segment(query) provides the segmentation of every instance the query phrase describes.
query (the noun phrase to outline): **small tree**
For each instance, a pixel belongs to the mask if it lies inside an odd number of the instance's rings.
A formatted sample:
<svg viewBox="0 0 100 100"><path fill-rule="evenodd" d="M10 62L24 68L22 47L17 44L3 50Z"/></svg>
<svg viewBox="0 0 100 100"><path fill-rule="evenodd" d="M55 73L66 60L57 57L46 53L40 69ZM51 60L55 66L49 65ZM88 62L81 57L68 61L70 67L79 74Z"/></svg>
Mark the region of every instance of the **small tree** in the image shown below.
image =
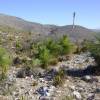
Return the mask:
<svg viewBox="0 0 100 100"><path fill-rule="evenodd" d="M51 58L50 53L50 51L45 47L47 46L42 46L44 45L40 46L39 51L39 59L40 59L42 63L42 67L44 68L48 68L47 67Z"/></svg>
<svg viewBox="0 0 100 100"><path fill-rule="evenodd" d="M8 69L11 62L11 59L9 55L5 49L1 47L0 48L0 65L1 75L1 79L4 79L6 75Z"/></svg>
<svg viewBox="0 0 100 100"><path fill-rule="evenodd" d="M59 51L61 46L57 43L59 42L57 41L52 40L54 39L48 38L46 42L45 41L46 47L50 50L50 54L51 54L56 57L58 56L60 51Z"/></svg>
<svg viewBox="0 0 100 100"><path fill-rule="evenodd" d="M90 51L92 55L95 59L95 60L99 66L100 64L100 38L98 36L97 41L93 42L88 42L87 47L89 51Z"/></svg>
<svg viewBox="0 0 100 100"><path fill-rule="evenodd" d="M60 40L59 44L61 47L60 46L60 51L61 55L63 55L71 53L73 50L73 46L71 42L70 41L67 36L64 35Z"/></svg>

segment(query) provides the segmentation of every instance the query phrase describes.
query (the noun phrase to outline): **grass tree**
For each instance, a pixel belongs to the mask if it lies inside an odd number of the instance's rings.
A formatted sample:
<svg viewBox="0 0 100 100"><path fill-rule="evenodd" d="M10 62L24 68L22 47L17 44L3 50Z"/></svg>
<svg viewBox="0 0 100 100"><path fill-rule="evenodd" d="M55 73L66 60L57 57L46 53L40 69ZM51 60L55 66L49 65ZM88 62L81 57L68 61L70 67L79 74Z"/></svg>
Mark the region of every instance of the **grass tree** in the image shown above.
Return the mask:
<svg viewBox="0 0 100 100"><path fill-rule="evenodd" d="M0 48L0 64L1 76L1 80L5 78L6 76L6 74L10 64L11 64L11 59L9 55L5 49L1 47Z"/></svg>

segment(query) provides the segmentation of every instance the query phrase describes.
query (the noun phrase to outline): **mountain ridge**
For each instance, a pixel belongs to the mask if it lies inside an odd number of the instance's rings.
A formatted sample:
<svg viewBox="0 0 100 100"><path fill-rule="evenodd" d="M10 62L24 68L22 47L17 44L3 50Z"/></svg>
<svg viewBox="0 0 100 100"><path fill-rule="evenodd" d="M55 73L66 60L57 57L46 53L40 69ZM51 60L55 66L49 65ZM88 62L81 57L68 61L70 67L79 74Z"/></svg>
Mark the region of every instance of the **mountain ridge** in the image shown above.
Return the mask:
<svg viewBox="0 0 100 100"><path fill-rule="evenodd" d="M8 26L9 28L13 28L13 29L22 31L26 32L30 32L38 35L48 36L52 36L55 37L55 36L59 38L60 37L63 35L67 35L72 38L77 39L81 39L79 38L86 39L93 39L94 36L93 35L95 31L94 31L91 29L86 28L78 25L75 25L75 27L73 31L72 30L72 25L58 26L56 25L42 24L34 22L30 22L18 17L6 15L7 14L1 14L0 12L0 26Z"/></svg>

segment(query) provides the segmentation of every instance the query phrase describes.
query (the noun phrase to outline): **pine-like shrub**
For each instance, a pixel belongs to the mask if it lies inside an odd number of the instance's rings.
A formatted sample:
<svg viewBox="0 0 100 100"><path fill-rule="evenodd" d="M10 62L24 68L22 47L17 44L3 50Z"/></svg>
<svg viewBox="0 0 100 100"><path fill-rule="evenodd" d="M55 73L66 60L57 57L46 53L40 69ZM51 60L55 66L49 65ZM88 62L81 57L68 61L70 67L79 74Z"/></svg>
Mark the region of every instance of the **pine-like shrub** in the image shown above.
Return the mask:
<svg viewBox="0 0 100 100"><path fill-rule="evenodd" d="M5 78L6 76L7 71L11 63L11 58L7 52L4 48L0 47L0 66L1 76L1 80Z"/></svg>

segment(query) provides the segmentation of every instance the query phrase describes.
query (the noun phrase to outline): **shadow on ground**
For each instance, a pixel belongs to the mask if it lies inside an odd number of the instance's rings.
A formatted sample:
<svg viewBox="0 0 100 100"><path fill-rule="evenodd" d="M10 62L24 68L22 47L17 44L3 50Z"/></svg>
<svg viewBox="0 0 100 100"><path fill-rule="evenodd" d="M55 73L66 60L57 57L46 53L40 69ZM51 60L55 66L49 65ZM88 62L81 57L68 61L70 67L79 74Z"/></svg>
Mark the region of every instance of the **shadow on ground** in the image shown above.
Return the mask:
<svg viewBox="0 0 100 100"><path fill-rule="evenodd" d="M95 75L93 76L98 75L100 75L100 67L94 66L88 66L87 68L83 69L69 69L64 72L69 76L76 77L82 77L88 75Z"/></svg>

